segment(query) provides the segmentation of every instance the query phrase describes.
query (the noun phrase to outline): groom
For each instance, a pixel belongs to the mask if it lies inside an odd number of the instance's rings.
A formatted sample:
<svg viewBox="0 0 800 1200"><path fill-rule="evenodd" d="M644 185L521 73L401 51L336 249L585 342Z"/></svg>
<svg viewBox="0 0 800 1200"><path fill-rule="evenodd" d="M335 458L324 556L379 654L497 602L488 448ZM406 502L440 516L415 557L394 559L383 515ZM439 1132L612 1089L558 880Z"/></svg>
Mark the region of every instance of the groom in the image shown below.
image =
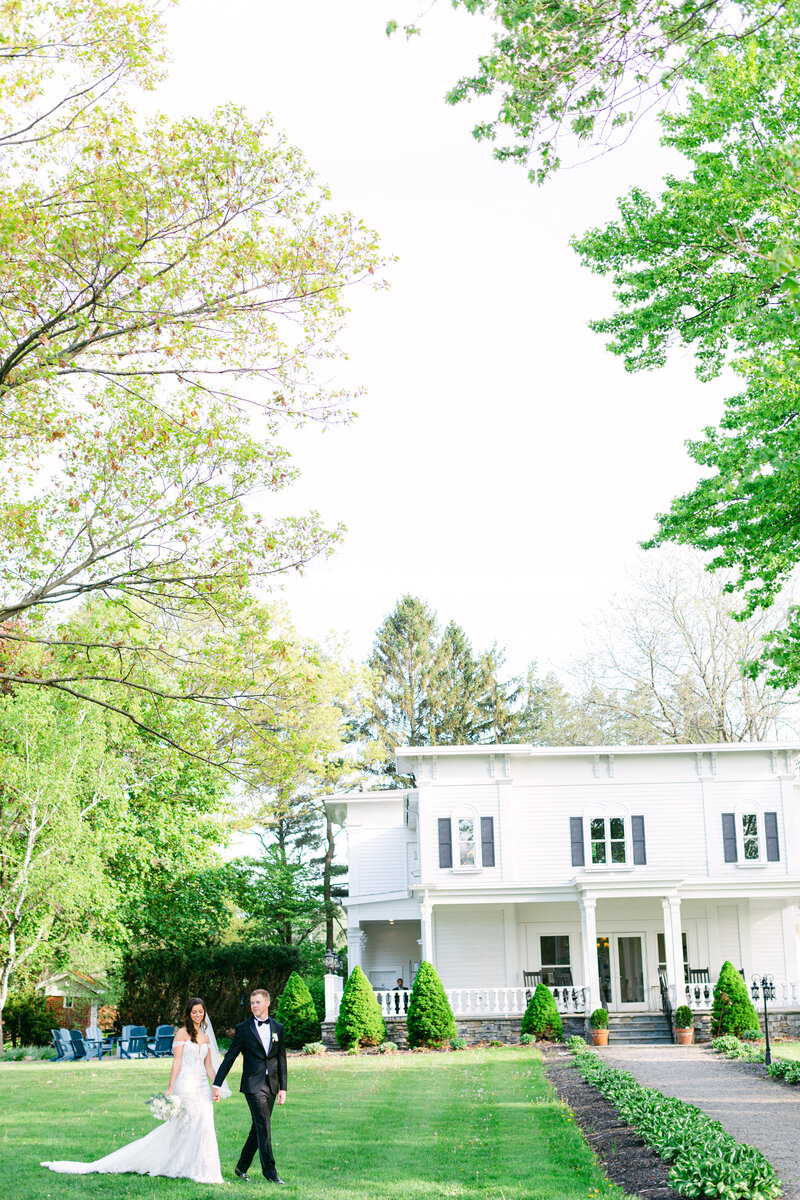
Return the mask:
<svg viewBox="0 0 800 1200"><path fill-rule="evenodd" d="M258 1149L263 1175L267 1180L279 1184L284 1183L278 1176L272 1151L270 1123L275 1100L280 1106L286 1102L287 1070L286 1051L282 1025L269 1016L270 994L267 990L257 989L250 994L250 1005L253 1016L236 1027L232 1043L220 1065L213 1082L213 1100L219 1100L221 1086L238 1055L242 1053L243 1063L240 1090L244 1095L251 1112L252 1124L235 1169L236 1177L249 1182L247 1171Z"/></svg>

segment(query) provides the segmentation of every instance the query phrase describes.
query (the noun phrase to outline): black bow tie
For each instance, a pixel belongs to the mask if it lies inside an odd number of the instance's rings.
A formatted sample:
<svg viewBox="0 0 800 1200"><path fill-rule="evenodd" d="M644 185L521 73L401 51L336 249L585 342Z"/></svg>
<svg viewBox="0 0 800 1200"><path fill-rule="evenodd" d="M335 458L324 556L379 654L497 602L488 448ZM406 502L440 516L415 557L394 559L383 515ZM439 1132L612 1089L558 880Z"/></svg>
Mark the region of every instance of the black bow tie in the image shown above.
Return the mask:
<svg viewBox="0 0 800 1200"><path fill-rule="evenodd" d="M264 1025L268 1025L269 1023L269 1019L263 1021L257 1019L257 1025L260 1027Z"/></svg>

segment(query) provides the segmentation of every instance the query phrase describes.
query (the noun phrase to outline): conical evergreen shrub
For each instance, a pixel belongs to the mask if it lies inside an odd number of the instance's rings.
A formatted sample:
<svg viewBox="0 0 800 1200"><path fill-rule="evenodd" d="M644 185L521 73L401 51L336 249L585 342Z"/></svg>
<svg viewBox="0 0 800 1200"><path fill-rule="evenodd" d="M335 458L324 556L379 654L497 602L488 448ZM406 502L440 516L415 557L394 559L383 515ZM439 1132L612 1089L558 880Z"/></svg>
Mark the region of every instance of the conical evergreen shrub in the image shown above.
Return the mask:
<svg viewBox="0 0 800 1200"><path fill-rule="evenodd" d="M545 984L539 983L536 988L529 1002L521 1022L521 1034L532 1034L539 1040L563 1041L563 1029L562 1020L557 1008L553 994Z"/></svg>
<svg viewBox="0 0 800 1200"><path fill-rule="evenodd" d="M339 1014L336 1024L336 1040L342 1048L349 1049L363 1045L374 1045L382 1043L386 1036L386 1029L382 1014L374 992L363 971L359 966L355 966L348 979L343 990Z"/></svg>
<svg viewBox="0 0 800 1200"><path fill-rule="evenodd" d="M280 997L275 1016L283 1025L286 1046L293 1049L300 1049L307 1043L320 1041L321 1028L312 996L306 984L297 972L292 972Z"/></svg>
<svg viewBox="0 0 800 1200"><path fill-rule="evenodd" d="M745 982L728 960L722 966L718 980L714 988L711 1015L711 1033L713 1037L728 1033L738 1036L746 1030L759 1028L759 1020L749 996Z"/></svg>
<svg viewBox="0 0 800 1200"><path fill-rule="evenodd" d="M407 1017L407 1028L408 1042L411 1047L438 1046L457 1036L456 1024L440 978L432 964L424 961L420 965L410 996Z"/></svg>

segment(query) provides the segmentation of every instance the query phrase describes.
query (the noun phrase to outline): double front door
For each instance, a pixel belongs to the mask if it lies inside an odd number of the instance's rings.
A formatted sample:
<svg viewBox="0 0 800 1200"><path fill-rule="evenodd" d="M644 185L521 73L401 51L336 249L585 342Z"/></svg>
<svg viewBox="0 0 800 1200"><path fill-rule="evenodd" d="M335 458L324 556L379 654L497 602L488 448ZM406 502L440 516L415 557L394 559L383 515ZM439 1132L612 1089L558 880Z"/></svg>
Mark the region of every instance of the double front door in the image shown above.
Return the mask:
<svg viewBox="0 0 800 1200"><path fill-rule="evenodd" d="M597 955L601 1000L604 1007L614 1010L644 1010L648 1007L646 998L645 985L644 937L640 934L612 935L597 938Z"/></svg>

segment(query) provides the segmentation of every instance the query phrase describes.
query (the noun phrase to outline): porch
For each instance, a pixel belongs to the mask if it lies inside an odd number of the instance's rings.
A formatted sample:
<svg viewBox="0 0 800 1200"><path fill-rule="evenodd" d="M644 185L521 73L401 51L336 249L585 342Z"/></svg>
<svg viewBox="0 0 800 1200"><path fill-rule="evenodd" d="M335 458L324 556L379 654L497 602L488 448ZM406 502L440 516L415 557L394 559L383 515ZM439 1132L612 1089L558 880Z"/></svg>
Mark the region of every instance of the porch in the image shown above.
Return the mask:
<svg viewBox="0 0 800 1200"><path fill-rule="evenodd" d="M638 883L636 894L621 882L574 886L522 901L508 893L474 903L474 896L429 892L419 897L419 919L364 920L368 912L352 912L347 944L350 965L360 964L372 984L385 1017L403 1017L407 1006L409 991L394 986L400 977L409 987L423 958L436 966L456 1017L521 1017L537 982L548 985L563 1016L583 1016L602 1006L613 1014L660 1014L664 1008L664 990L672 1010L687 1003L697 1015L710 1012L714 986L722 963L729 959L749 982L753 974L772 974L777 987L772 1010L800 1010L800 972L797 961L796 904L783 896L756 898L682 896L674 879Z"/></svg>

